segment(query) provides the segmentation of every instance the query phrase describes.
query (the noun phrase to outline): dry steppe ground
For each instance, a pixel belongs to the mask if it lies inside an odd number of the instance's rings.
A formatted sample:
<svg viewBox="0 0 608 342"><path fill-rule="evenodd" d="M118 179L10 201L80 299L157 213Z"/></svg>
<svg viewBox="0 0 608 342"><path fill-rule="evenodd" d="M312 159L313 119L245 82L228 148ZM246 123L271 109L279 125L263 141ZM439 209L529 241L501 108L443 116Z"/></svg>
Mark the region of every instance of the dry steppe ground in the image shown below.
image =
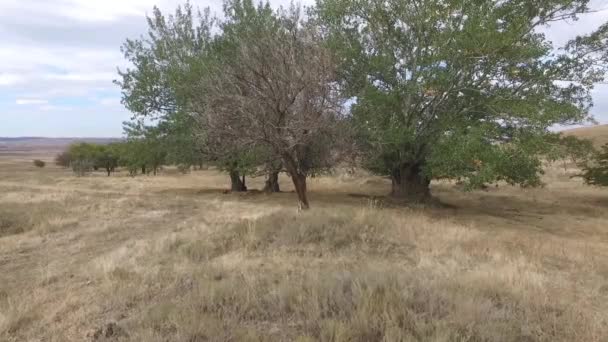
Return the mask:
<svg viewBox="0 0 608 342"><path fill-rule="evenodd" d="M572 135L593 141L596 146L600 146L604 144L608 143L608 124L603 124L605 125L600 125L584 127L573 129L566 131L566 135Z"/></svg>
<svg viewBox="0 0 608 342"><path fill-rule="evenodd" d="M589 188L569 176L577 171L549 168L544 189L522 189L503 186L464 194L452 183L434 183L433 192L445 205L441 207L405 207L383 199L390 186L386 180L359 172L353 176L340 173L310 180L311 211L298 214L295 197L286 178L281 181L284 193L269 195L256 192L245 194L223 194L228 177L214 171L197 171L185 176L168 169L161 176L129 178L123 171L109 178L100 174L79 178L52 165L38 170L31 164L32 156L7 155L0 158L0 341L465 341L608 341L608 189ZM261 188L262 178L249 181L249 188Z"/></svg>

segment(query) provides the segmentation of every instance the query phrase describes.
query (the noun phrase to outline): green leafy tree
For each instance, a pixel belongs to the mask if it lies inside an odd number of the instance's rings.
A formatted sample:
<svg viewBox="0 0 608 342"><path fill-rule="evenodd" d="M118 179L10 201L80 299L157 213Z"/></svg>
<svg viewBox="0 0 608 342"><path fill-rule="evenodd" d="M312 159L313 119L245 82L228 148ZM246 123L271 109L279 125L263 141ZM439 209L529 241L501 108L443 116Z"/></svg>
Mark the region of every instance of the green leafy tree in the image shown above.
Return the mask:
<svg viewBox="0 0 608 342"><path fill-rule="evenodd" d="M545 155L547 161L552 162L562 161L561 162L566 172L569 164L581 165L586 163L592 156L595 151L592 141L585 139L581 139L571 135L555 134L553 138L547 137L547 151Z"/></svg>
<svg viewBox="0 0 608 342"><path fill-rule="evenodd" d="M215 20L210 16L209 10L196 11L189 2L183 6L179 6L173 15L166 17L158 8L154 8L152 16L148 18L149 34L136 40L127 40L122 49L125 57L134 66L120 73L121 80L115 82L121 87L123 95L123 103L134 115L137 122L142 119L154 120L163 138L164 148L170 162L183 165L200 165L205 161L216 164L230 174L234 192L246 190L240 174L250 168L246 160L239 160L240 156L247 155L244 148L229 141L219 141L217 137L210 138L209 133L190 116L190 107L193 100L204 95L195 92L195 83L206 77L208 57L212 52L214 41L212 34Z"/></svg>
<svg viewBox="0 0 608 342"><path fill-rule="evenodd" d="M495 1L491 0L468 1L454 0L318 0L315 15L327 36L329 45L339 56L341 84L344 96L352 99L352 119L365 168L392 179L392 196L423 202L430 198L430 183L433 178L461 179L470 188L480 187L488 183L502 180L514 185L533 186L540 184L541 161L546 150L546 141L552 137L549 127L579 123L589 119L590 93L593 83L602 79L602 71L593 68L590 60L577 58L576 46L558 52L538 29L553 22L571 19L588 10L586 0Z"/></svg>
<svg viewBox="0 0 608 342"><path fill-rule="evenodd" d="M245 191L244 176L248 174L258 175L258 166L266 163L265 156L254 156L252 151L263 151L259 145L253 148L210 130L208 126L201 125L201 121L192 117L194 101L199 105L207 98L197 85L208 77L209 69L216 66L215 62L230 57L222 54L227 53L225 31L234 30L238 27L245 30L247 25L216 25L216 20L211 17L208 10L196 11L190 3L178 7L174 15L166 16L156 8L148 19L149 32L147 36L136 40L128 40L123 46L122 51L133 67L120 72L121 79L116 82L123 90L123 102L130 111L134 113L134 121L146 120L151 121L162 131L164 147L169 162L183 166L213 164L230 175L232 191ZM232 11L231 17L237 21L251 23L251 12L228 1L224 4L226 11ZM278 171L274 168L268 170L270 179L278 179ZM270 6L264 6L268 12Z"/></svg>
<svg viewBox="0 0 608 342"><path fill-rule="evenodd" d="M604 186L608 186L608 144L602 145L602 147L584 167L581 176L587 184L593 185Z"/></svg>
<svg viewBox="0 0 608 342"><path fill-rule="evenodd" d="M116 144L111 144L107 145L97 145L94 153L95 165L97 168L101 168L105 170L108 177L113 173L118 166L120 155L119 156L120 151Z"/></svg>
<svg viewBox="0 0 608 342"><path fill-rule="evenodd" d="M71 162L70 164L75 174L79 176L83 176L88 174L92 172L94 168L97 155L97 150L95 145L87 143L74 143L68 148L68 152L71 157Z"/></svg>
<svg viewBox="0 0 608 342"><path fill-rule="evenodd" d="M115 143L107 145L86 143L76 143L69 146L67 150L56 157L56 163L61 166L67 167L72 166L73 170L77 175L82 176L94 170L102 169L106 171L108 176L118 167L120 156L119 143Z"/></svg>
<svg viewBox="0 0 608 342"><path fill-rule="evenodd" d="M136 123L125 123L124 129L129 141L123 148L122 162L129 168L131 175L135 175L140 168L143 175L151 173L156 175L162 166L166 164L167 155L164 138L162 134L162 130L157 126L147 126L140 122Z"/></svg>

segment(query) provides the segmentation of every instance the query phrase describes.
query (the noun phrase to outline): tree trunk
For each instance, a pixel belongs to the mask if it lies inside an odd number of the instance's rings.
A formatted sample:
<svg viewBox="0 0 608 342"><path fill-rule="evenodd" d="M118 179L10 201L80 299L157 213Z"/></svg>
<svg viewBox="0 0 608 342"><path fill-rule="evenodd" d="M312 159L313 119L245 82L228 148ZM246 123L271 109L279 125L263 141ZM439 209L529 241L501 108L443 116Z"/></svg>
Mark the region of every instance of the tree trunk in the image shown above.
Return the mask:
<svg viewBox="0 0 608 342"><path fill-rule="evenodd" d="M147 174L146 171L146 166L144 165L141 167L142 175L146 175Z"/></svg>
<svg viewBox="0 0 608 342"><path fill-rule="evenodd" d="M291 177L298 197L300 210L305 210L309 209L309 205L307 197L306 175L299 170L296 162L292 156L286 153L282 155L283 165Z"/></svg>
<svg viewBox="0 0 608 342"><path fill-rule="evenodd" d="M107 176L110 177L112 170L109 168L106 169L107 173Z"/></svg>
<svg viewBox="0 0 608 342"><path fill-rule="evenodd" d="M273 171L269 172L268 177L265 183L265 186L263 190L264 191L268 193L276 193L280 192L280 188L278 179L279 177L279 172L277 171Z"/></svg>
<svg viewBox="0 0 608 342"><path fill-rule="evenodd" d="M307 195L306 176L295 172L292 176L292 180L294 184L298 198L299 202L299 207L301 210L305 210L309 209L309 205Z"/></svg>
<svg viewBox="0 0 608 342"><path fill-rule="evenodd" d="M231 191L234 192L242 192L247 191L247 189L245 185L241 179L238 171L232 171L230 172L231 184Z"/></svg>
<svg viewBox="0 0 608 342"><path fill-rule="evenodd" d="M405 199L414 202L426 202L431 199L430 188L430 179L422 174L421 166L418 164L406 164L399 168L394 170L391 175L392 183L392 187L391 196L397 198Z"/></svg>

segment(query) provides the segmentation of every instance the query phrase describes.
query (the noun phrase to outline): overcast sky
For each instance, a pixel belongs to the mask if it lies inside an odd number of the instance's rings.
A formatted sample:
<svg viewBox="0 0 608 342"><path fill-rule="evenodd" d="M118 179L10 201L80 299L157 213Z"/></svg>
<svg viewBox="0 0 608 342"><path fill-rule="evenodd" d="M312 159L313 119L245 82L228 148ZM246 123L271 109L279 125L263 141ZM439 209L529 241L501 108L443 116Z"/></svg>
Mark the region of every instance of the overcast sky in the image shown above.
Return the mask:
<svg viewBox="0 0 608 342"><path fill-rule="evenodd" d="M0 136L43 136L64 137L85 136L108 137L122 135L122 123L131 116L120 104L120 92L112 82L117 77L116 67L126 67L119 48L127 37L135 38L146 32L145 14L149 12L155 4L165 11L171 11L183 1L177 0L0 0ZM608 20L608 10L583 16L580 21L560 24L547 30L547 36L556 43L560 43L575 35L589 32ZM594 92L595 106L593 113L600 122L608 123L608 86L598 86ZM221 9L221 0L192 0L193 4L203 7L209 6L216 11ZM608 0L596 0L594 6L598 8L608 8ZM273 5L287 4L290 0L272 0ZM302 0L304 5L314 0Z"/></svg>

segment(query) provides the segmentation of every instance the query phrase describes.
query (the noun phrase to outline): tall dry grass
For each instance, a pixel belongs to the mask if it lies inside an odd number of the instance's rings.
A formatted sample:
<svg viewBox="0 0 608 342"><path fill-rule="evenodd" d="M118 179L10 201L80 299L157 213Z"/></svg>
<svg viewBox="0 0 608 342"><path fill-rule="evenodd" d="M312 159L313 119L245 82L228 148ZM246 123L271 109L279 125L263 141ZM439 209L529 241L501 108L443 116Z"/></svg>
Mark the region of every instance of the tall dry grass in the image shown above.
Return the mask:
<svg viewBox="0 0 608 342"><path fill-rule="evenodd" d="M557 170L550 174L545 189L525 190L502 187L483 192L461 193L449 184L434 184L433 191L447 206L443 208L404 208L378 197L388 189L387 181L367 175L321 177L310 182L312 211L297 214L292 193L222 195L225 177L212 171L134 178L123 176L74 178L66 172L53 168L0 178L0 214L6 227L0 238L0 341L479 341L605 341L608 334L608 194L602 189L585 188ZM249 187L262 186L262 180L251 180Z"/></svg>

